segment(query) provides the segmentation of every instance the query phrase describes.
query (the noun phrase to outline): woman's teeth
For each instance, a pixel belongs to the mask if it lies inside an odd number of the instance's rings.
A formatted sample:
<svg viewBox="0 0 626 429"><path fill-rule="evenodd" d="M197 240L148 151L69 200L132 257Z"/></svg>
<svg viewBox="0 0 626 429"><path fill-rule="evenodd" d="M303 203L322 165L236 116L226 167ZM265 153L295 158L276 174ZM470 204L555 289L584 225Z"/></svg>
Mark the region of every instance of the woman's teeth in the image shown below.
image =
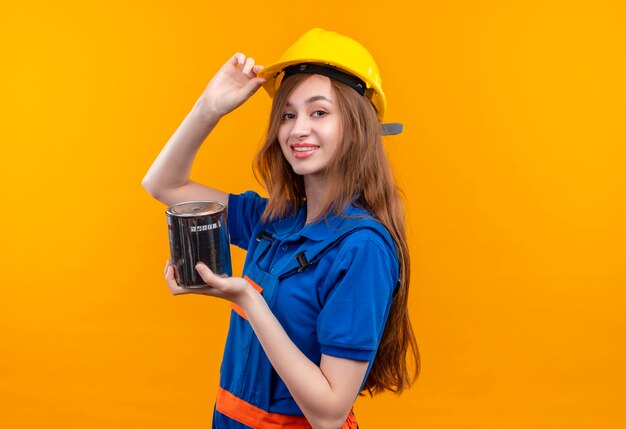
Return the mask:
<svg viewBox="0 0 626 429"><path fill-rule="evenodd" d="M311 151L317 149L317 147L294 147L293 150L297 152L304 152Z"/></svg>

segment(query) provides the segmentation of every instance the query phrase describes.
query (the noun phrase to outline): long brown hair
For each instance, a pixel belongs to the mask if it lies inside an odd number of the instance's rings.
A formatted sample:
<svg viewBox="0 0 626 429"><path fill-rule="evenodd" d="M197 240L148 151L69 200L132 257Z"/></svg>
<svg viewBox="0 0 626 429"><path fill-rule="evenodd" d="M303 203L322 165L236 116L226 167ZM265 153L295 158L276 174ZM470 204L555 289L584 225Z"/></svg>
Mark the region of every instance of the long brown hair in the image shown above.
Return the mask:
<svg viewBox="0 0 626 429"><path fill-rule="evenodd" d="M420 369L420 359L416 340L410 323L407 304L410 279L410 260L405 231L404 208L383 147L379 120L375 108L368 99L346 85L330 79L341 117L341 137L339 145L331 162L325 171L327 193L317 220L331 213L339 215L351 204L361 206L378 219L388 230L394 241L399 260L400 284L396 290L378 350L369 375L363 387L372 395L388 390L399 393L410 386L418 377ZM303 177L295 174L283 155L278 139L283 110L290 95L300 83L311 76L300 74L291 77L282 83L274 97L267 136L263 146L257 155L254 167L255 175L268 191L269 199L262 220L267 221L293 214L305 203L305 191ZM413 371L409 371L409 362L414 365Z"/></svg>

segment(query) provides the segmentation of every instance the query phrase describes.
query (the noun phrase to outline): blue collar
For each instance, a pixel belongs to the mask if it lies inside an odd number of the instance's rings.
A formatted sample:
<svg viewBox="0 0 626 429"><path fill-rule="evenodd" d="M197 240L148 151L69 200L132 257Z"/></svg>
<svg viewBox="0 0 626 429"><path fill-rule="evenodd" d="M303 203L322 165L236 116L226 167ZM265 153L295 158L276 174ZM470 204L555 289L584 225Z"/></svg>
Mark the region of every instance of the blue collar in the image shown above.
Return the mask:
<svg viewBox="0 0 626 429"><path fill-rule="evenodd" d="M302 236L315 241L321 241L340 231L343 223L350 220L343 216L358 216L373 217L365 209L358 208L353 205L348 206L342 215L331 214L317 222L311 224L305 225L306 217L306 205L303 205L294 216L290 216L271 223L266 226L266 230L270 233L281 236L290 235L295 235Z"/></svg>

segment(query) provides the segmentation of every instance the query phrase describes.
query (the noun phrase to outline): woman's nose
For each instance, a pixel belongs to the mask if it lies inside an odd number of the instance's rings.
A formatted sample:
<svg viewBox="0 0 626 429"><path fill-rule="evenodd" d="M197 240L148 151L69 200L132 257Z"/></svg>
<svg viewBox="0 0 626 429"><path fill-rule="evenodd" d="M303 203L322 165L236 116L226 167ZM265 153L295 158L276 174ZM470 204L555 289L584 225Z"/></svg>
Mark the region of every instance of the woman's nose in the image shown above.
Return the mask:
<svg viewBox="0 0 626 429"><path fill-rule="evenodd" d="M294 138L300 139L307 136L311 133L311 129L310 124L306 116L298 116L295 120L291 132L291 136Z"/></svg>

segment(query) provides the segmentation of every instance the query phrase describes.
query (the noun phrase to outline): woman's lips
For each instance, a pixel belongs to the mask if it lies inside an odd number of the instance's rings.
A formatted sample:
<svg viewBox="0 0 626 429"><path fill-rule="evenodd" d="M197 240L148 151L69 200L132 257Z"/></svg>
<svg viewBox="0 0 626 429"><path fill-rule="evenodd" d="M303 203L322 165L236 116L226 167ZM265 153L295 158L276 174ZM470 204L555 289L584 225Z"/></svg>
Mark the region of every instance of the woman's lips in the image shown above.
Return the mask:
<svg viewBox="0 0 626 429"><path fill-rule="evenodd" d="M319 149L318 145L303 143L295 144L290 145L292 153L295 158L302 159L309 157L313 154Z"/></svg>

